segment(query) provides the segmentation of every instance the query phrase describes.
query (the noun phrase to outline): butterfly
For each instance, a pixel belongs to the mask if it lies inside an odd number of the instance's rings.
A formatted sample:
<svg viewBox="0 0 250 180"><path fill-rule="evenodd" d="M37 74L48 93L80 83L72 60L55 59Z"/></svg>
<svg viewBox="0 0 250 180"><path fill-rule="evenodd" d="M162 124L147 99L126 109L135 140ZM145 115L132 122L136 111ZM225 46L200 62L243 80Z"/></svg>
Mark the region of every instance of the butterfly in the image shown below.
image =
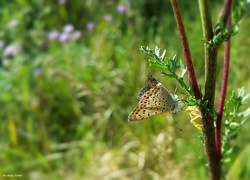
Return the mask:
<svg viewBox="0 0 250 180"><path fill-rule="evenodd" d="M152 117L166 112L171 111L172 113L176 113L184 109L185 105L179 100L177 95L173 94L172 94L166 89L164 85L159 82L151 75L147 78L148 85L141 89L141 90L138 96L138 100L139 102L137 107L130 113L128 117L128 121L136 121Z"/></svg>

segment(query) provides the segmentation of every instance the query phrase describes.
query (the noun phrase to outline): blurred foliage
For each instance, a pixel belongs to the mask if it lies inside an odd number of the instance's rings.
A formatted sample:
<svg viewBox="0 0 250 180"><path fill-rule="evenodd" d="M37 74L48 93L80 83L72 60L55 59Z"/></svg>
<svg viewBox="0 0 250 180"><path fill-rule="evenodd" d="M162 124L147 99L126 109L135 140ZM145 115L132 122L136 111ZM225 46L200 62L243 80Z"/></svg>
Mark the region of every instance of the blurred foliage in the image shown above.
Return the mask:
<svg viewBox="0 0 250 180"><path fill-rule="evenodd" d="M177 53L179 58L183 58L182 52L170 4L159 0L155 1L144 0L136 1L125 1L122 5L113 1L89 0L85 1L75 0L42 1L30 0L17 0L13 1L1 0L0 5L0 104L1 108L0 115L0 159L1 163L0 174L20 174L26 179L113 179L117 178L150 179L204 179L207 175L207 170L204 166L204 154L202 144L197 137L201 133L189 123L188 114L181 112L173 116L168 113L139 123L127 123L127 116L136 104L136 96L140 88L144 86L148 74L153 74L173 93L176 86L171 79L158 78L159 72L157 68L148 68L145 55L139 51L140 45L159 46L166 50L168 55ZM229 79L229 91L243 85L249 93L250 85L248 81L249 71L244 61L248 58L248 48L250 43L248 27L250 23L249 19L244 17L239 32L232 40L232 69ZM198 81L202 84L204 75L202 35L198 10L196 2L190 2L182 1L181 6L196 70ZM59 32L59 38L65 30L65 25L71 25L77 30L81 31L81 37L77 39L62 40L49 38L47 34L55 30ZM238 139L243 150L249 141L248 131L249 124L242 128ZM219 12L221 6L218 2L212 1L215 11ZM179 123L184 131L180 132L175 120ZM219 59L218 64L220 69L223 59ZM250 166L244 166L247 172ZM220 81L218 81L218 91L220 88ZM92 27L87 26L91 21ZM242 174L241 179L247 178Z"/></svg>

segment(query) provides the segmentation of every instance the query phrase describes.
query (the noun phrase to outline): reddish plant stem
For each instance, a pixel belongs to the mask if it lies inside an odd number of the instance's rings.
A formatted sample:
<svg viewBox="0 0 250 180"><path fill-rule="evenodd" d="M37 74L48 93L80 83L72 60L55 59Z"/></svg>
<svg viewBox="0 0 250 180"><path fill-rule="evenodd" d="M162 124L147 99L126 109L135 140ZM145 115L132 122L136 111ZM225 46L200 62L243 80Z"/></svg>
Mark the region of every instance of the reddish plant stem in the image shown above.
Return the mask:
<svg viewBox="0 0 250 180"><path fill-rule="evenodd" d="M231 13L229 12L231 12L232 4L232 0L225 0L224 3L222 15L222 17L224 24L226 24L230 18ZM231 22L230 23L231 25Z"/></svg>
<svg viewBox="0 0 250 180"><path fill-rule="evenodd" d="M196 99L201 99L201 95L199 90L195 73L192 61L192 57L190 51L186 34L180 11L179 5L177 0L171 0L173 10L179 33L182 47L184 52L185 59L188 72L190 80L193 90L194 95Z"/></svg>
<svg viewBox="0 0 250 180"><path fill-rule="evenodd" d="M224 58L224 67L222 79L222 83L220 97L218 108L218 113L216 123L216 127L215 138L217 155L220 161L221 157L221 128L223 113L226 95L226 93L228 81L229 66L230 60L230 40L225 43ZM223 22L229 26L231 25L231 18L230 18L232 6L232 0L225 0L224 3L222 15Z"/></svg>
<svg viewBox="0 0 250 180"><path fill-rule="evenodd" d="M202 116L203 132L206 153L208 159L208 163L211 179L215 180L220 179L220 155L217 150L217 140L215 137L214 118L208 114L204 114L203 110L201 109ZM205 69L206 69L205 78L205 87L204 100L209 102L207 108L213 111L214 107L215 88L216 80L216 76L217 58L219 46L208 49L205 44L205 60L206 64ZM191 54L189 48L187 39L178 4L178 0L171 0L172 6L174 12L175 18L180 36L181 42L185 57L187 67L189 74L190 79L194 94L196 99L200 99L201 95L198 87L196 78L193 66ZM206 41L210 41L213 37L212 25L211 16L209 12L208 1L206 0L199 0L199 6L201 14L202 25L203 31L203 36ZM223 21L226 23L229 16L232 4L230 0L225 0L223 12ZM219 144L220 142L220 129L218 129L219 136ZM219 146L220 149L220 143Z"/></svg>
<svg viewBox="0 0 250 180"><path fill-rule="evenodd" d="M222 79L222 83L220 97L218 108L218 112L216 124L216 132L215 136L217 155L218 153L219 158L221 158L221 126L223 113L225 101L226 96L226 92L227 88L229 71L230 59L230 40L225 43L224 58L224 66ZM227 25L230 26L231 24L231 19L229 19Z"/></svg>

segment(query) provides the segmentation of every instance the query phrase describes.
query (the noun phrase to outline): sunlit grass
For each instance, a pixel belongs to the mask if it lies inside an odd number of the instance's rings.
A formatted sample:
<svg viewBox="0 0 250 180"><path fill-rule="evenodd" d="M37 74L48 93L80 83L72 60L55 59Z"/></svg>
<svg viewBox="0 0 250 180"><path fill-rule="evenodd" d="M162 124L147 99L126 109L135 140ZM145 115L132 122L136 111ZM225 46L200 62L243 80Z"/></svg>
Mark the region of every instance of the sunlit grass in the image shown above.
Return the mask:
<svg viewBox="0 0 250 180"><path fill-rule="evenodd" d="M151 119L133 123L127 122L127 116L137 104L137 95L139 91L146 83L146 77L150 74L154 74L172 93L176 85L173 81L161 76L159 70L148 67L147 57L139 51L139 46L156 45L166 48L170 56L177 52L182 56L178 38L172 27L174 20L168 20L168 27L160 26L156 30L153 26L145 32L141 28L143 24L143 19L126 22L120 15L111 25L103 21L95 27L94 31L83 33L82 41L73 41L66 43L36 41L44 46L41 50L37 47L28 49L26 54L24 49L22 54L10 59L7 65L0 68L0 103L1 107L0 116L0 124L1 134L0 138L1 162L0 174L15 173L31 179L39 178L68 179L116 179L202 179L207 177L207 171L204 158L203 146L198 137L202 133L190 123L189 115L184 111L172 116L168 113ZM229 90L235 89L240 85L244 85L250 90L247 80L248 69L244 62L248 57L246 47L249 47L249 31L243 27L239 33L239 39L236 35L233 41L236 45L232 51L233 74L230 78ZM202 85L204 73L201 67L203 63L202 52L203 45L200 40L201 34L194 33L189 36L196 66L200 82ZM199 29L199 22L190 20L190 26L194 29ZM246 147L245 136L239 144ZM179 97L184 97L181 90L177 90ZM241 26L246 27L250 22L245 21ZM49 24L53 24L55 18L48 20ZM38 31L43 26L37 26ZM44 22L40 18L37 22Z"/></svg>

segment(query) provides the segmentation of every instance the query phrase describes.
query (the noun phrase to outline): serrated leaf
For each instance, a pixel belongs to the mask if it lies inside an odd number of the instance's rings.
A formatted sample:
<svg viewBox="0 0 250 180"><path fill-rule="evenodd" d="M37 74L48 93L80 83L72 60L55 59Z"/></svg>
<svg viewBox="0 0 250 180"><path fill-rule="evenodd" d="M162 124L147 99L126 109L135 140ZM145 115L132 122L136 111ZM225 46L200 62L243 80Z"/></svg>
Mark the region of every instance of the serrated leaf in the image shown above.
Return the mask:
<svg viewBox="0 0 250 180"><path fill-rule="evenodd" d="M183 64L181 60L180 63L182 73L181 71L181 77L182 79L185 75L187 71L187 67L185 67L184 62Z"/></svg>
<svg viewBox="0 0 250 180"><path fill-rule="evenodd" d="M229 128L230 126L230 129L235 131L239 126L239 123L235 122L231 122L233 123L230 123Z"/></svg>
<svg viewBox="0 0 250 180"><path fill-rule="evenodd" d="M231 162L232 159L230 158L225 158L221 160L223 161L221 162L227 163Z"/></svg>
<svg viewBox="0 0 250 180"><path fill-rule="evenodd" d="M165 49L160 57L163 61L164 60L166 55L166 51Z"/></svg>
<svg viewBox="0 0 250 180"><path fill-rule="evenodd" d="M158 58L160 55L160 47L159 49L156 45L155 48L155 54Z"/></svg>
<svg viewBox="0 0 250 180"><path fill-rule="evenodd" d="M236 139L238 136L238 134L233 134L235 135L232 135L226 139L229 141Z"/></svg>
<svg viewBox="0 0 250 180"><path fill-rule="evenodd" d="M250 115L249 115L245 118L244 119L240 124L240 126L244 125L246 122L250 120Z"/></svg>
<svg viewBox="0 0 250 180"><path fill-rule="evenodd" d="M173 74L165 73L167 72L162 72L162 74L172 78L176 78L175 77Z"/></svg>
<svg viewBox="0 0 250 180"><path fill-rule="evenodd" d="M227 143L225 145L224 143L223 149L224 147L224 152L226 152L232 147ZM225 142L229 142L228 141L224 139L223 141Z"/></svg>
<svg viewBox="0 0 250 180"><path fill-rule="evenodd" d="M148 55L153 58L155 58L153 53L149 47L147 46L146 48L142 46L141 45L140 49L142 52Z"/></svg>
<svg viewBox="0 0 250 180"><path fill-rule="evenodd" d="M146 52L147 52L147 49L143 46L141 46L140 49L141 51Z"/></svg>
<svg viewBox="0 0 250 180"><path fill-rule="evenodd" d="M165 65L160 64L159 62L154 62L156 61L149 60L149 66L162 68L165 69L167 69L167 66Z"/></svg>
<svg viewBox="0 0 250 180"><path fill-rule="evenodd" d="M220 22L220 27L222 32L226 31L225 30L225 26L226 27L223 21L222 15L219 20Z"/></svg>
<svg viewBox="0 0 250 180"><path fill-rule="evenodd" d="M236 145L232 147L232 153L238 153L239 152L241 148L238 146Z"/></svg>
<svg viewBox="0 0 250 180"><path fill-rule="evenodd" d="M224 125L224 126L229 127L230 123L230 121L229 120L225 120Z"/></svg>
<svg viewBox="0 0 250 180"><path fill-rule="evenodd" d="M202 135L199 135L198 138L202 141L200 142L204 143L204 139Z"/></svg>

